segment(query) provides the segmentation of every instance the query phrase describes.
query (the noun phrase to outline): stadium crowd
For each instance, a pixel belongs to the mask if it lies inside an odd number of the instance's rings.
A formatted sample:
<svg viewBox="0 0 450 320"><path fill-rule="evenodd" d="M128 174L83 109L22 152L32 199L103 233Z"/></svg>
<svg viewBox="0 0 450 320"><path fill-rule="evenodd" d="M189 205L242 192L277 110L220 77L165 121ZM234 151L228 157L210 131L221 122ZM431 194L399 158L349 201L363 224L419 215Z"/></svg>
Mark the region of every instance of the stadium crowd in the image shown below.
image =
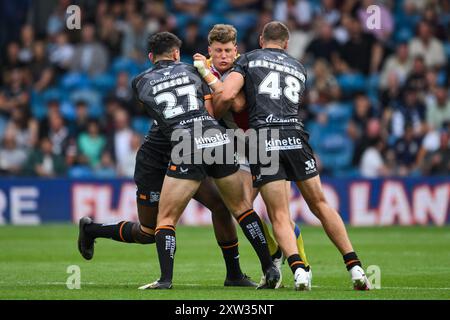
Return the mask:
<svg viewBox="0 0 450 320"><path fill-rule="evenodd" d="M148 36L159 31L173 31L183 40L182 60L191 63L194 52L207 53L207 33L215 23L232 23L238 30L238 50L244 52L258 48L258 37L264 24L274 19L285 22L291 30L289 53L304 63L308 71L307 91L303 103L302 114L322 174L330 176L359 176L369 177L392 176L444 175L450 174L450 102L449 93L450 63L450 0L360 0L239 0L209 1L205 0L43 1L3 1L0 10L1 32L0 94L0 176L66 176L75 178L92 177L132 177L136 152L152 123L134 99L130 84L132 78L151 66L146 54ZM80 30L68 30L66 26L67 7L72 4L80 5L82 16ZM380 16L380 28L370 28L368 6L378 5Z"/></svg>

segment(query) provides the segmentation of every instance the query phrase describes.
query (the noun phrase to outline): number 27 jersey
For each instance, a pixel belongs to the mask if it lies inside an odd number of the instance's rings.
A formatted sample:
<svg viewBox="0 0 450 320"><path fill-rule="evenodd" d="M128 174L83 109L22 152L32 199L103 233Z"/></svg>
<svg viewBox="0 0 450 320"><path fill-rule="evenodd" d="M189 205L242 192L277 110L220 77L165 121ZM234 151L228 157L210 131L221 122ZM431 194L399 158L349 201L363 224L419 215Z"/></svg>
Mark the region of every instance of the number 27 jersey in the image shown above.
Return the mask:
<svg viewBox="0 0 450 320"><path fill-rule="evenodd" d="M133 81L132 86L136 96L144 105L147 112L152 118L156 120L160 128L165 136L170 139L172 132L177 129L185 129L189 130L194 127L194 122L199 121L205 126L212 125L217 125L217 121L209 115L204 105L204 101L211 98L209 87L197 72L195 68L191 65L173 61L165 60L157 62L153 68L137 76Z"/></svg>
<svg viewBox="0 0 450 320"><path fill-rule="evenodd" d="M294 127L300 124L299 115L300 104L305 90L306 76L306 71L301 63L286 53L284 50L271 48L258 49L242 55L236 60L232 72L238 72L244 77L245 81L244 87L249 115L249 122L250 128L258 128L275 126Z"/></svg>

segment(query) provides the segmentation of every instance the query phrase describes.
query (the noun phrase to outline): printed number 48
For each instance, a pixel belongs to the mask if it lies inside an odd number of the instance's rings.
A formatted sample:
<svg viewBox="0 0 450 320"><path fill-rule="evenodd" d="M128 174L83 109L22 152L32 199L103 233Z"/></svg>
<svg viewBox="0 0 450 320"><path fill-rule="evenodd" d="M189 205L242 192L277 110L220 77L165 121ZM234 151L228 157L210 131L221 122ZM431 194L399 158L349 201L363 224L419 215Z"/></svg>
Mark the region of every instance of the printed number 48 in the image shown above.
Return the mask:
<svg viewBox="0 0 450 320"><path fill-rule="evenodd" d="M155 101L158 105L164 102L166 105L163 111L163 114L166 119L169 119L184 113L186 112L182 105L177 105L178 101L177 97L184 96L188 96L188 111L197 110L199 109L197 98L197 94L196 90L195 85L187 85L176 89L176 95L170 92L165 92L160 94L155 97Z"/></svg>
<svg viewBox="0 0 450 320"><path fill-rule="evenodd" d="M258 92L262 94L269 94L271 99L280 99L282 92L280 85L280 73L272 71L268 74L260 84ZM289 75L285 77L285 87L283 91L285 97L294 103L299 103L300 93L301 88L300 83L298 79Z"/></svg>

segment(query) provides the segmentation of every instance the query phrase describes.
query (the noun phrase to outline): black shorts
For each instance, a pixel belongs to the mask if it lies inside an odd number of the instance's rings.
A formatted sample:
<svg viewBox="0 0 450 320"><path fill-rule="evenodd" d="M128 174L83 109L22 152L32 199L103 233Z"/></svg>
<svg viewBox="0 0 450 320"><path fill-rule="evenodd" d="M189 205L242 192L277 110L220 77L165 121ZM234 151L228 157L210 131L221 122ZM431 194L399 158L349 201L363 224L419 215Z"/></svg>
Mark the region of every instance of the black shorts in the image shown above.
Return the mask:
<svg viewBox="0 0 450 320"><path fill-rule="evenodd" d="M170 160L170 154L171 146L169 142L165 143L149 141L145 141L137 152L134 176L134 180L137 186L137 192L136 194L138 203L147 206L154 207L158 205L161 191L168 164Z"/></svg>
<svg viewBox="0 0 450 320"><path fill-rule="evenodd" d="M282 128L284 129L271 128L261 135L261 130L258 131L257 140L254 147L250 149L250 152L258 152L254 158L258 161L251 161L250 165L253 181L253 187L258 188L269 182L278 180L299 181L303 181L318 175L318 171L316 167L316 161L314 157L312 149L308 142L309 138L309 134L303 130ZM264 161L261 161L261 155L264 155ZM270 172L267 170L271 168Z"/></svg>
<svg viewBox="0 0 450 320"><path fill-rule="evenodd" d="M209 176L216 179L222 178L230 175L239 170L239 165L236 160L234 146L231 142L234 138L227 135L223 127L217 126L208 129L214 129L213 134L204 133L201 138L189 136L185 137L184 146L190 145L189 149L180 150L179 146L175 146L171 161L168 167L167 175L174 178L195 180L199 181ZM178 155L177 159L174 158Z"/></svg>

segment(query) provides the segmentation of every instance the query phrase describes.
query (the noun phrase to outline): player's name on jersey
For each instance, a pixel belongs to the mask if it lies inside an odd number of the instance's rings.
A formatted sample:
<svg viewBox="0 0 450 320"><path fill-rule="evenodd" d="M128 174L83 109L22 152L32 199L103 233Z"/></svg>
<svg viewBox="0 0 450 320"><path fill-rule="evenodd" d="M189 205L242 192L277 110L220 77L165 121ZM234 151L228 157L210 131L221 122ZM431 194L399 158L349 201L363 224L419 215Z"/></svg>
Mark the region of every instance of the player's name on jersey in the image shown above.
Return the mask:
<svg viewBox="0 0 450 320"><path fill-rule="evenodd" d="M153 87L152 93L155 94L163 90L173 87L185 84L189 84L190 82L190 80L188 76L180 76L180 77L164 82L154 86Z"/></svg>
<svg viewBox="0 0 450 320"><path fill-rule="evenodd" d="M294 68L277 63L271 62L264 60L251 60L248 65L250 69L251 68L262 67L267 68L281 72L284 72L294 76L300 80L300 81L305 82L305 75ZM280 63L282 63L281 60Z"/></svg>

